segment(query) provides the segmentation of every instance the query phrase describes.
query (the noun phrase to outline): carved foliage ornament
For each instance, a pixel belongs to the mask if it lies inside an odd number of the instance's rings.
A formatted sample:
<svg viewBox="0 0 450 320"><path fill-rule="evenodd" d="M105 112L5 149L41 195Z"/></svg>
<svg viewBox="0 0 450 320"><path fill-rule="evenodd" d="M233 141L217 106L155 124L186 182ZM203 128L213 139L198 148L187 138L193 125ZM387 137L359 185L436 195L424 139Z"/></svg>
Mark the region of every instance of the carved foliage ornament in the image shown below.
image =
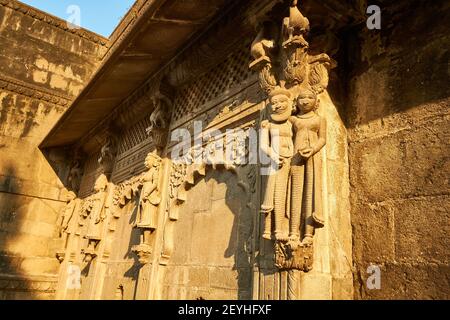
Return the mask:
<svg viewBox="0 0 450 320"><path fill-rule="evenodd" d="M327 54L310 55L306 36L309 30L309 21L298 9L296 0L289 7L289 16L284 18L280 26L270 22L264 24L253 43L251 50L254 60L249 67L259 73L259 85L271 100L266 111L267 119L261 122L261 149L272 161L270 174L267 176L265 193L261 211L265 217L265 226L262 237L275 242L275 265L281 269L294 269L309 271L312 267L314 230L324 225L321 206L322 197L321 176L321 150L326 142L326 120L316 112L320 102L317 96L328 87L328 70L335 64Z"/></svg>

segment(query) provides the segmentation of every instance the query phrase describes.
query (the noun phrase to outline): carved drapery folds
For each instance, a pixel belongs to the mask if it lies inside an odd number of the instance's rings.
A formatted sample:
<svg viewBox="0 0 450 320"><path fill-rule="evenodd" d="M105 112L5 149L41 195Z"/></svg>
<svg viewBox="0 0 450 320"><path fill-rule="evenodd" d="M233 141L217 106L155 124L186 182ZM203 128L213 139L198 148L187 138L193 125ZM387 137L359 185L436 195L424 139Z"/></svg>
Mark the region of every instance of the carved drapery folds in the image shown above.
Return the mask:
<svg viewBox="0 0 450 320"><path fill-rule="evenodd" d="M267 119L261 122L261 148L271 162L268 168L269 173L266 177L266 188L261 209L265 223L263 238L275 240L275 265L280 269L294 269L309 271L312 267L314 230L324 225L321 205L322 201L321 170L321 150L326 142L326 120L316 112L320 102L317 96L328 87L328 71L335 64L327 54L310 55L306 36L309 30L309 21L298 9L296 0L289 7L289 17L284 18L279 27L272 23L265 23L252 45L251 52L254 58L249 67L259 73L260 86L270 99L266 111Z"/></svg>

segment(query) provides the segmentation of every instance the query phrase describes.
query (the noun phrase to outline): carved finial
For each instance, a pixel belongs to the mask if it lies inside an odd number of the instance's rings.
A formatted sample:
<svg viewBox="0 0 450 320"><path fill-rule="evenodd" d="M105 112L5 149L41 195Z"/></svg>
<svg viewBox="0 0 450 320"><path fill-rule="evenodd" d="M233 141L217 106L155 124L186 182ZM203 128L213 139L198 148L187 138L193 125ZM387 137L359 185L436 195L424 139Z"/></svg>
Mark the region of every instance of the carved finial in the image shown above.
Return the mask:
<svg viewBox="0 0 450 320"><path fill-rule="evenodd" d="M309 20L305 17L303 15L298 8L297 4L298 0L294 0L290 8L289 26L295 30L296 30L301 33L305 33L305 32L309 31Z"/></svg>

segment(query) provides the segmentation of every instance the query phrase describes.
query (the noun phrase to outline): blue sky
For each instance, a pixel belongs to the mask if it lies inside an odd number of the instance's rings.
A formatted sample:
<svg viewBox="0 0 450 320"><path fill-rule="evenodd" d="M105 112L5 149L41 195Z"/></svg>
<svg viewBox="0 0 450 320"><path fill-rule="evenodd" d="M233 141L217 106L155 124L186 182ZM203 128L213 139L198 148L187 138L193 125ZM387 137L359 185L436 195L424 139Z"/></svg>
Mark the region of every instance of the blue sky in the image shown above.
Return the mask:
<svg viewBox="0 0 450 320"><path fill-rule="evenodd" d="M122 18L135 1L136 0L20 0L20 1L65 20L73 18L76 11L72 8L70 12L67 12L71 5L75 5L79 7L80 17L79 21L82 27L97 33L108 38ZM75 22L75 20L71 20L71 22Z"/></svg>

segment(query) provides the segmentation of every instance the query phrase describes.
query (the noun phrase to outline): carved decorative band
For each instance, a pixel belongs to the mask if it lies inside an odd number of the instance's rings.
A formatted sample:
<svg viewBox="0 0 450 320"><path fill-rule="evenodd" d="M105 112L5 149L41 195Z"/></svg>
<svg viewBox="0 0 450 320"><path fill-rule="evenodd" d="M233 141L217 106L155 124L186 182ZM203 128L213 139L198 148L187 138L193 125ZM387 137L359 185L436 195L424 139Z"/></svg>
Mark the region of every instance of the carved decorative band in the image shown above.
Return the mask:
<svg viewBox="0 0 450 320"><path fill-rule="evenodd" d="M68 106L72 98L51 91L13 78L0 74L0 89L8 90L9 91L32 98L37 99L61 106Z"/></svg>
<svg viewBox="0 0 450 320"><path fill-rule="evenodd" d="M112 174L112 181L115 183L119 183L124 181L130 178L135 175L139 174L145 170L144 162L147 155L154 147L154 146L151 140L148 140L141 143L134 147L130 150L118 156L115 161L115 165L114 170Z"/></svg>
<svg viewBox="0 0 450 320"><path fill-rule="evenodd" d="M20 276L12 275L0 275L0 290L5 291L35 292L42 292L53 293L56 291L57 281L57 277L32 277L28 278Z"/></svg>

